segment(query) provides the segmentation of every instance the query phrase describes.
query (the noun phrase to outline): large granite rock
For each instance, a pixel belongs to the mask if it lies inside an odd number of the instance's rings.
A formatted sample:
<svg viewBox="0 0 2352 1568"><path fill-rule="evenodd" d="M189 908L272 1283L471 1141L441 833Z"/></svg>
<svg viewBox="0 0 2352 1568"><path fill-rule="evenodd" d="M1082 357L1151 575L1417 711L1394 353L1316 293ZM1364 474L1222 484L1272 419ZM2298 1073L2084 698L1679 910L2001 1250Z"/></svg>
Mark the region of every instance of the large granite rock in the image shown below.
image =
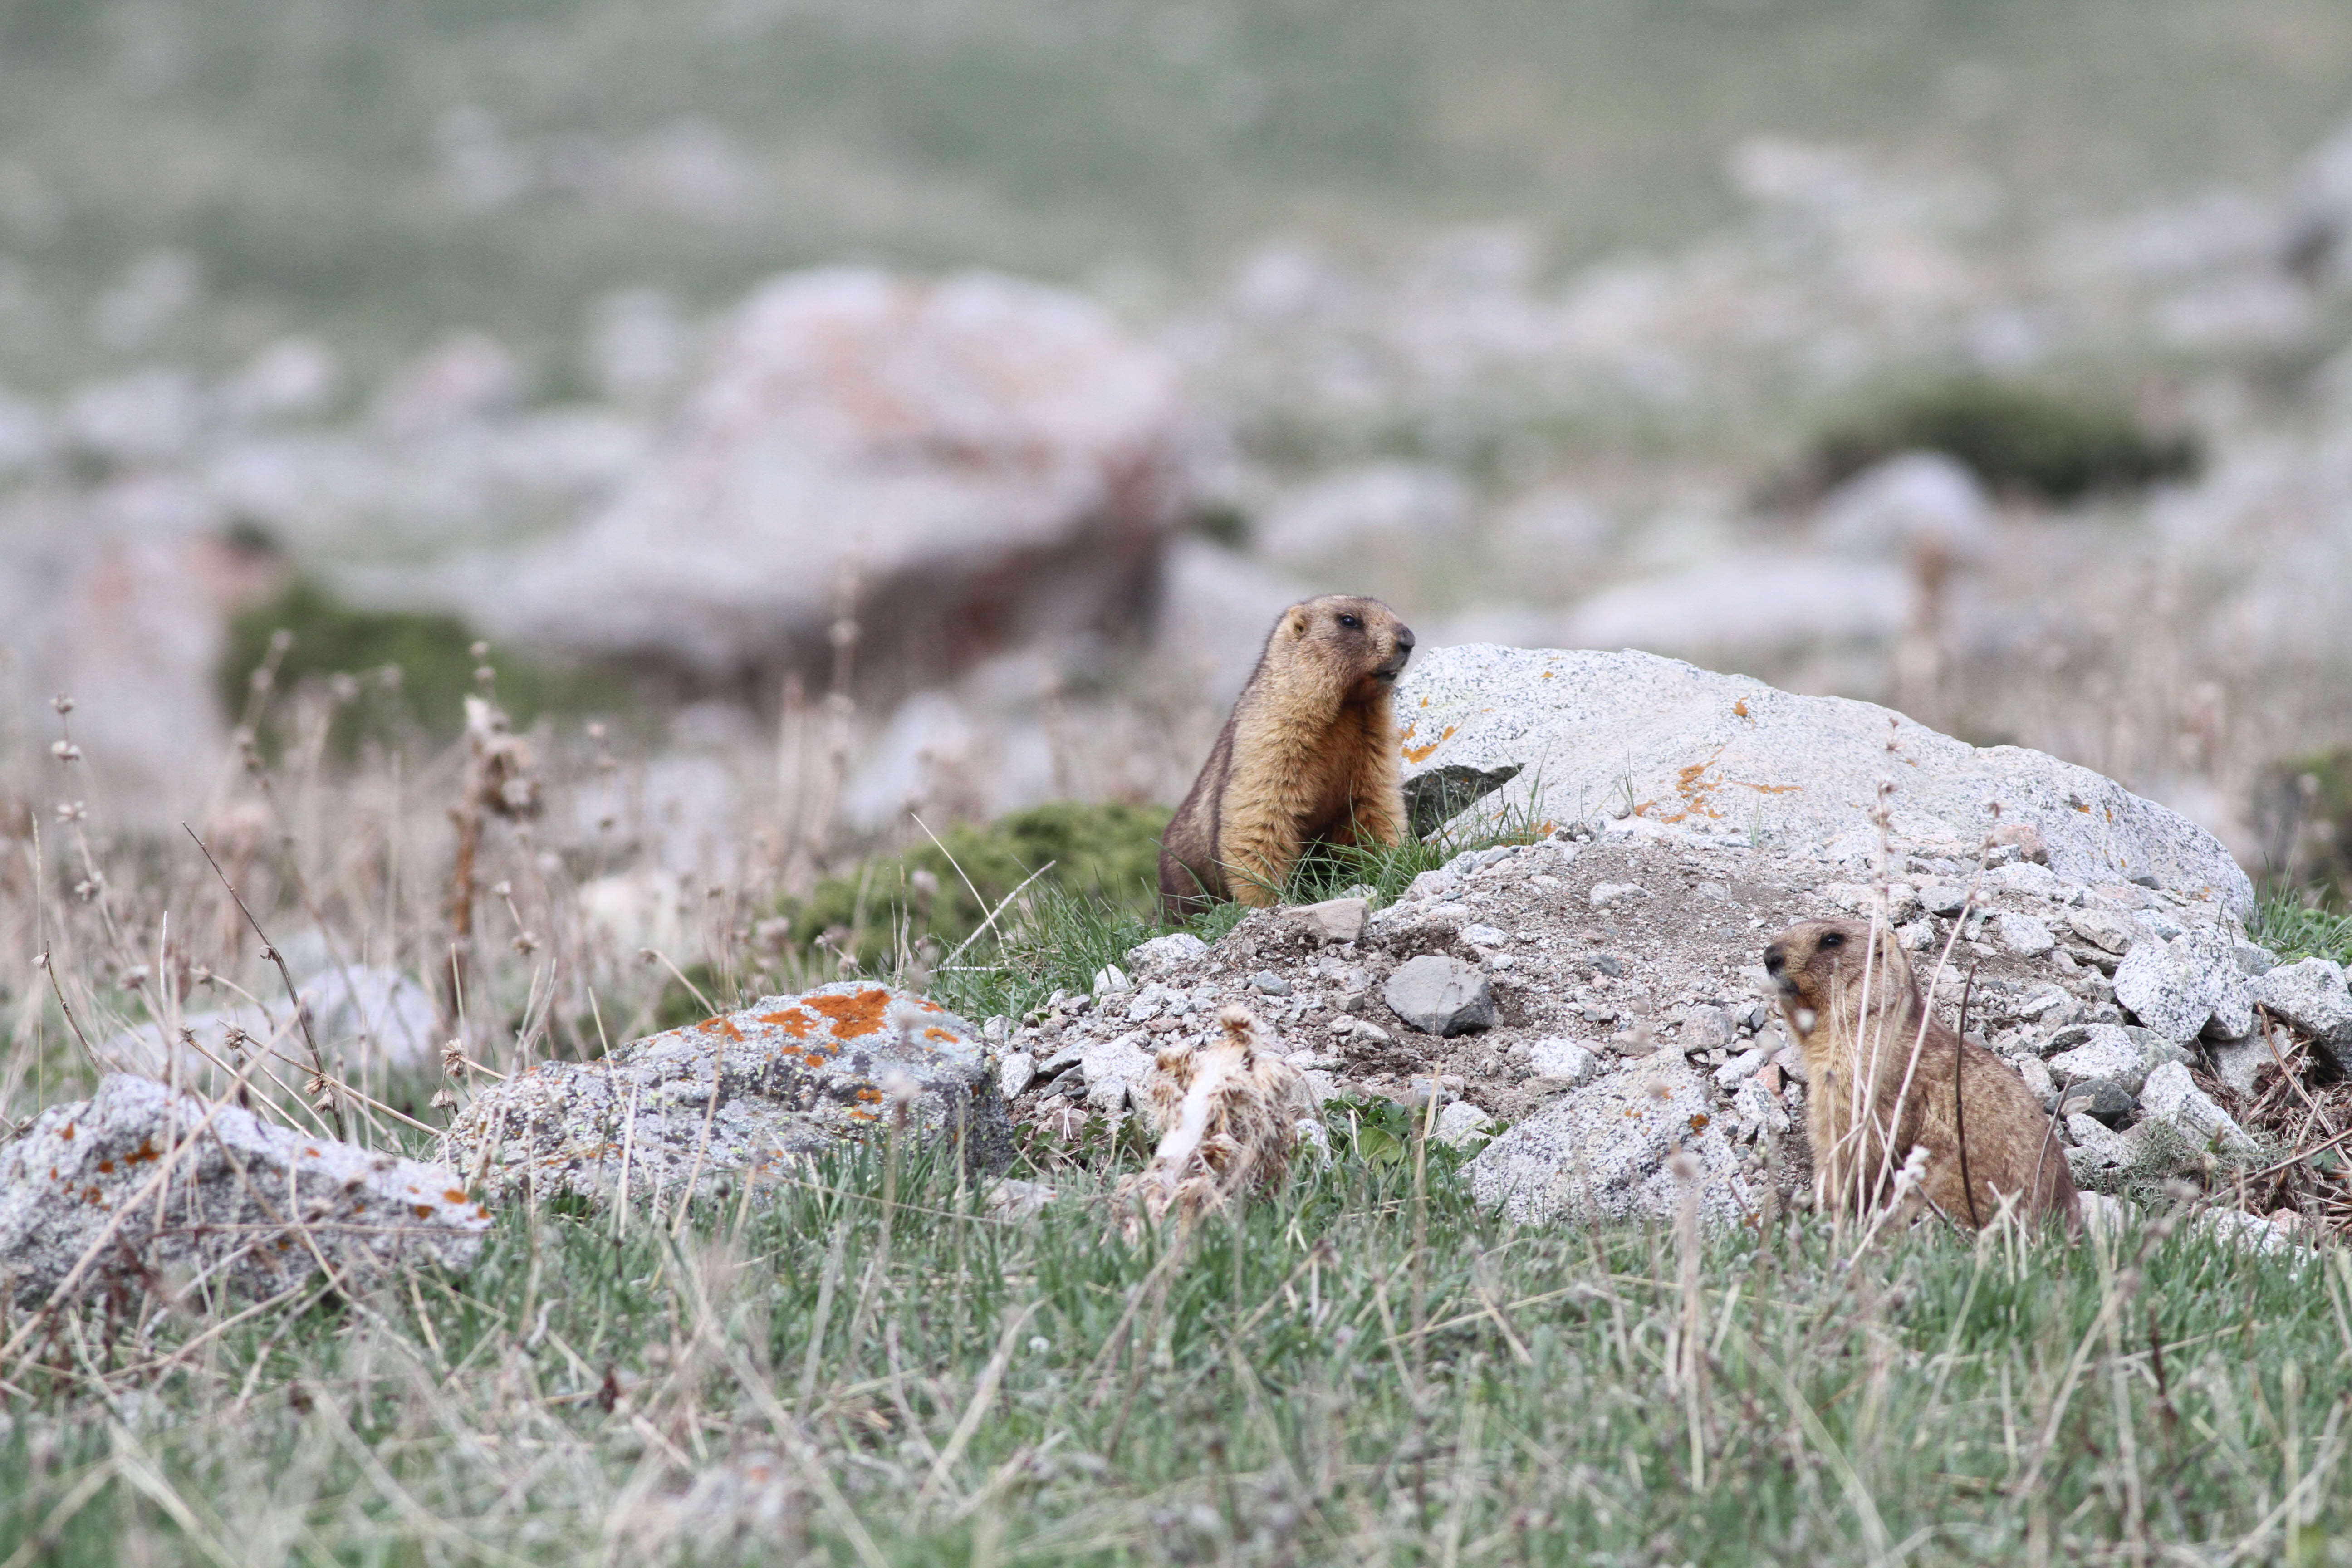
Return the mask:
<svg viewBox="0 0 2352 1568"><path fill-rule="evenodd" d="M1122 628L1147 608L1162 531L1187 504L1188 430L1173 364L1124 332L1098 305L1064 291L982 273L925 282L854 268L784 275L758 290L721 326L703 374L661 450L601 513L485 577L473 613L494 635L598 653L655 655L717 677L820 647L845 578L860 586L866 656L902 654L925 674L962 668L980 652L1040 637Z"/></svg>
<svg viewBox="0 0 2352 1568"><path fill-rule="evenodd" d="M0 1290L26 1308L45 1302L96 1246L98 1254L76 1283L84 1291L180 1274L215 1279L247 1295L268 1296L300 1284L324 1264L344 1287L364 1287L394 1268L427 1259L456 1269L470 1266L491 1218L453 1172L267 1122L247 1110L173 1091L152 1080L115 1073L103 1079L93 1099L51 1108L0 1152ZM173 1162L159 1194L147 1186L165 1161Z"/></svg>
<svg viewBox="0 0 2352 1568"><path fill-rule="evenodd" d="M909 1134L921 1143L960 1145L969 1163L993 1169L1010 1158L1012 1129L980 1036L969 1023L928 1002L869 984L849 981L795 996L766 997L748 1007L631 1043L595 1062L549 1062L476 1095L452 1122L443 1155L453 1166L503 1193L531 1176L541 1191L607 1195L618 1190L625 1169L631 1194L676 1193L686 1184L745 1173L754 1182L782 1175L802 1158L883 1132L902 1096Z"/></svg>
<svg viewBox="0 0 2352 1568"><path fill-rule="evenodd" d="M1992 824L1987 803L2000 802L2001 826L2035 828L2052 871L2089 884L2151 878L2164 889L2218 898L2241 918L2252 910L2252 882L2213 835L2097 773L2026 748L1975 748L1871 703L1782 692L1758 681L1635 651L1530 650L1469 644L1418 655L1398 684L1408 783L1425 773L1491 776L1516 769L1503 796L1560 824L1612 816L1843 856L1865 854L1876 842L1869 814L1881 778L1894 778L1893 828L1910 846L1970 858Z"/></svg>

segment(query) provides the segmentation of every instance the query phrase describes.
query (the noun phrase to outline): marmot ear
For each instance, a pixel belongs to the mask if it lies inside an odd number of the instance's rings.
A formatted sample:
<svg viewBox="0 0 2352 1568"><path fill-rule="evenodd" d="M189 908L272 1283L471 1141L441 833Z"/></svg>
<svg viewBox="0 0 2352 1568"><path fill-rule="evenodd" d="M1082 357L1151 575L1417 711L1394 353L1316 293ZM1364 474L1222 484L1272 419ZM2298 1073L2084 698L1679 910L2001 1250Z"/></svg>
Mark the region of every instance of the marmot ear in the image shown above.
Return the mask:
<svg viewBox="0 0 2352 1568"><path fill-rule="evenodd" d="M1303 606L1295 606L1289 613L1287 617L1288 628L1294 636L1304 637L1307 631L1309 624L1308 617Z"/></svg>

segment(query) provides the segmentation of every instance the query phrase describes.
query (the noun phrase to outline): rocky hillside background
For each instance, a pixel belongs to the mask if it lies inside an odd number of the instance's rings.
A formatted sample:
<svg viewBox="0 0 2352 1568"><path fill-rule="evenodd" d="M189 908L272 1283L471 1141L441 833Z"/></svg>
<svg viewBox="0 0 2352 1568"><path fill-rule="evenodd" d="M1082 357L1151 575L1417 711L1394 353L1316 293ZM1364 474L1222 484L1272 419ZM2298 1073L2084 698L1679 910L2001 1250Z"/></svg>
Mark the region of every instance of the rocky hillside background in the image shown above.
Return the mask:
<svg viewBox="0 0 2352 1568"><path fill-rule="evenodd" d="M1705 38L1628 6L1359 7L1343 28L1313 5L788 5L370 9L287 0L226 9L141 3L12 11L0 43L0 592L8 833L48 823L42 875L99 890L96 859L157 848L184 821L271 878L358 889L387 932L449 902L450 804L485 822L487 851L584 889L610 947L726 967L708 917L801 962L923 946L895 909L957 906L950 943L1044 859L1131 890L1127 840L1185 787L1275 609L1318 588L1378 592L1416 625L1421 647L1641 647L1804 691L1873 699L1973 743L2021 742L2107 774L2214 831L2251 875L2323 886L2346 877L2352 743L2352 130L2340 92L2352 26L2328 7L2266 0L2221 31L2200 6L2084 4L1940 21L1899 6L1728 12ZM463 738L468 697L491 698L530 757L530 810L484 810L489 728Z"/></svg>

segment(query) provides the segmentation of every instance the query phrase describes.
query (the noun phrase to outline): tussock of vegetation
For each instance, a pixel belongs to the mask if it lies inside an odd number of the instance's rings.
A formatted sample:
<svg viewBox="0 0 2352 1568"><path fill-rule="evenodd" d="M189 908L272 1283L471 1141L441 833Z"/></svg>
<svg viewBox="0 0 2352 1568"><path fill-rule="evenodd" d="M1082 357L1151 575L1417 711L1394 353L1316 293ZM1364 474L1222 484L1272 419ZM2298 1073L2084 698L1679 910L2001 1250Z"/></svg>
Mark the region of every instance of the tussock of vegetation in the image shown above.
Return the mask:
<svg viewBox="0 0 2352 1568"><path fill-rule="evenodd" d="M1893 395L1879 406L1824 433L1816 443L1811 466L1821 484L1832 485L1901 452L1917 449L1939 450L1971 467L1989 488L2063 503L2091 494L2194 475L2200 457L2192 441L2151 433L2121 405L2017 384L1966 377L1923 386Z"/></svg>

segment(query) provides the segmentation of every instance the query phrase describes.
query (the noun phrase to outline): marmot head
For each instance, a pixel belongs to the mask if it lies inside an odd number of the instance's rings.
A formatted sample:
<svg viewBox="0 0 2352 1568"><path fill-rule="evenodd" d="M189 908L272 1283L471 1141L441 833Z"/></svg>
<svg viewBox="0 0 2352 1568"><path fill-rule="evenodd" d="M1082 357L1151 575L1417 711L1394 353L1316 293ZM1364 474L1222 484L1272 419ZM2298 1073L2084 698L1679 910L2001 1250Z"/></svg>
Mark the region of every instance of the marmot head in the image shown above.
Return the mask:
<svg viewBox="0 0 2352 1568"><path fill-rule="evenodd" d="M1871 927L1859 921L1818 920L1801 922L1776 936L1765 948L1764 965L1778 993L1782 1011L1801 1045L1824 1021L1850 1026L1862 1017L1864 969L1871 955ZM1910 966L1889 931L1881 931L1876 945L1874 974L1871 974L1867 1002L1871 1014L1883 1018L1900 1017L1914 997Z"/></svg>
<svg viewBox="0 0 2352 1568"><path fill-rule="evenodd" d="M1334 595L1302 602L1286 610L1268 638L1267 663L1282 670L1291 686L1319 689L1339 705L1368 705L1391 690L1415 644L1414 635L1384 603L1368 597Z"/></svg>

